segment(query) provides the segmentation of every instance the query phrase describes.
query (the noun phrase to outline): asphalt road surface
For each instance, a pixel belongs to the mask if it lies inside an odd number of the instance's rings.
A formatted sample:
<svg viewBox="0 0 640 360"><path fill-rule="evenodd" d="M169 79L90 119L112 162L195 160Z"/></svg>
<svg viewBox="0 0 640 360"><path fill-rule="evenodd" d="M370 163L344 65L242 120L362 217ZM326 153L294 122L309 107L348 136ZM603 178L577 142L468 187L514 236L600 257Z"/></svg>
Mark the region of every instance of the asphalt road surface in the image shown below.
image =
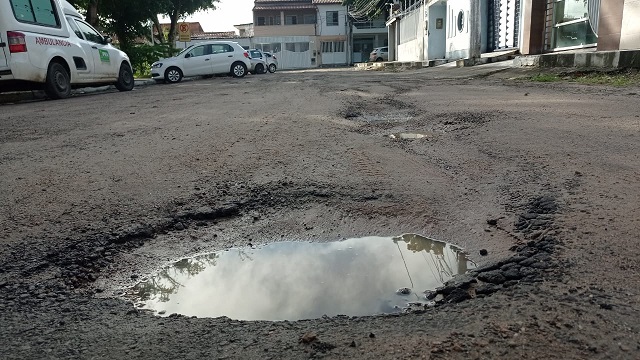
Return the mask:
<svg viewBox="0 0 640 360"><path fill-rule="evenodd" d="M34 101L0 106L0 357L8 359L76 358L97 359L296 359L313 357L379 359L637 359L640 352L640 210L640 90L564 83L540 84L517 78L521 71L465 70L355 71L340 69L275 73L236 79L222 77L138 88L128 93L112 92L82 95L59 101ZM288 322L242 321L224 318L161 317L135 307L119 295L127 288L169 262L198 253L285 240L331 241L371 235L391 236L416 232L463 247L480 269L439 289L438 305L401 314L357 318L342 316ZM389 136L403 132L420 133L422 138L403 140ZM265 300L246 294L256 306Z"/></svg>

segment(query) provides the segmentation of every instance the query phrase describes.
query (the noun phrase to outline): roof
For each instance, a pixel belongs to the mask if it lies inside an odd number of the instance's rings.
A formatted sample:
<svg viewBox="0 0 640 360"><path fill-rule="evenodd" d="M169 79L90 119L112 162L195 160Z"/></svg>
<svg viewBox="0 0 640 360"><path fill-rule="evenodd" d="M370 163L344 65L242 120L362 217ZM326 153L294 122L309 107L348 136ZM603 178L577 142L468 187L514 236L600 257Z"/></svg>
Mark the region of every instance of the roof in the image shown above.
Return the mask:
<svg viewBox="0 0 640 360"><path fill-rule="evenodd" d="M316 9L316 6L311 3L310 1L305 3L299 1L295 2L291 1L276 1L278 2L270 1L273 3L264 3L258 4L256 0L256 4L253 10L287 10L310 9Z"/></svg>
<svg viewBox="0 0 640 360"><path fill-rule="evenodd" d="M335 4L342 5L342 0L312 0L312 3L315 4Z"/></svg>
<svg viewBox="0 0 640 360"><path fill-rule="evenodd" d="M62 1L62 3L63 11L65 15L74 16L79 18L83 18L81 14L68 2L66 1Z"/></svg>

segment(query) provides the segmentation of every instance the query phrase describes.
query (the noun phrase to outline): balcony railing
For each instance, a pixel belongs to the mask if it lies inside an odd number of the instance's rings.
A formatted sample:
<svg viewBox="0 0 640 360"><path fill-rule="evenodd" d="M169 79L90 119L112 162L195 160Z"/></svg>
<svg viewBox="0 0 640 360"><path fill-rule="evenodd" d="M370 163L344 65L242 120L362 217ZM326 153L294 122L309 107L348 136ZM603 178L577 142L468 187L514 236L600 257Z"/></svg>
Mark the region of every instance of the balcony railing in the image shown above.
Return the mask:
<svg viewBox="0 0 640 360"><path fill-rule="evenodd" d="M385 28L386 26L385 22L373 21L366 21L362 22L355 22L353 26L357 29L372 29Z"/></svg>

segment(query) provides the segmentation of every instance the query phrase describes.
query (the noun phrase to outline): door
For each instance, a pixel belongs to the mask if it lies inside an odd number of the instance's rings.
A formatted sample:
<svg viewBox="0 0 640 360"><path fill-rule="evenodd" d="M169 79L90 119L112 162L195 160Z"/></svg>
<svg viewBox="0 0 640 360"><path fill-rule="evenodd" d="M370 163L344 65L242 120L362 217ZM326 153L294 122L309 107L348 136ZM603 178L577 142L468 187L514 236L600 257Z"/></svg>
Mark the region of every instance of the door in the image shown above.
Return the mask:
<svg viewBox="0 0 640 360"><path fill-rule="evenodd" d="M94 50L89 43L85 41L83 33L72 18L67 18L67 21L71 29L78 38L78 43L81 45L76 54L73 54L74 65L77 72L77 79L74 79L74 82L83 82L94 81L95 79L94 59L92 53Z"/></svg>
<svg viewBox="0 0 640 360"><path fill-rule="evenodd" d="M183 76L193 76L208 75L212 73L211 49L211 45L206 44L195 46L184 55L183 64Z"/></svg>
<svg viewBox="0 0 640 360"><path fill-rule="evenodd" d="M236 56L244 56L241 54L236 54L233 47L231 45L222 43L222 44L211 44L212 55L211 56L213 64L213 73L217 74L221 74L230 72L232 63L236 60Z"/></svg>
<svg viewBox="0 0 640 360"><path fill-rule="evenodd" d="M519 43L521 0L489 0L488 7L488 21L489 39L488 50L492 51L509 48L517 47Z"/></svg>
<svg viewBox="0 0 640 360"><path fill-rule="evenodd" d="M115 63L117 58L116 52L117 50L107 43L101 34L87 23L81 20L73 19L83 36L80 40L82 43L83 49L89 53L93 59L94 71L94 77L97 79L117 79L119 70L119 64Z"/></svg>
<svg viewBox="0 0 640 360"><path fill-rule="evenodd" d="M446 17L447 19L446 3L433 5L429 8L428 35L428 60L439 59L444 59L446 55Z"/></svg>

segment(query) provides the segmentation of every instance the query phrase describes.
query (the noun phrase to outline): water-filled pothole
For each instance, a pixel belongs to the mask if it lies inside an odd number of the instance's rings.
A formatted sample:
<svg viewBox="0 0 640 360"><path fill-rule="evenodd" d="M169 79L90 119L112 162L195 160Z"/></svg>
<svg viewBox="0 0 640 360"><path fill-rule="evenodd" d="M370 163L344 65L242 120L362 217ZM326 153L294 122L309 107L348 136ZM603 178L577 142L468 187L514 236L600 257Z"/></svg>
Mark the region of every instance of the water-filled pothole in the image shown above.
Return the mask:
<svg viewBox="0 0 640 360"><path fill-rule="evenodd" d="M135 301L138 306L156 311L161 315L176 313L190 316L207 317L225 316L242 320L296 320L338 315L359 316L398 312L416 302L428 305L423 292L438 287L455 275L464 273L475 266L463 250L455 246L414 234L407 234L397 237L366 237L326 243L300 242L280 242L254 248L237 248L181 260L163 269L129 290L127 296Z"/></svg>

